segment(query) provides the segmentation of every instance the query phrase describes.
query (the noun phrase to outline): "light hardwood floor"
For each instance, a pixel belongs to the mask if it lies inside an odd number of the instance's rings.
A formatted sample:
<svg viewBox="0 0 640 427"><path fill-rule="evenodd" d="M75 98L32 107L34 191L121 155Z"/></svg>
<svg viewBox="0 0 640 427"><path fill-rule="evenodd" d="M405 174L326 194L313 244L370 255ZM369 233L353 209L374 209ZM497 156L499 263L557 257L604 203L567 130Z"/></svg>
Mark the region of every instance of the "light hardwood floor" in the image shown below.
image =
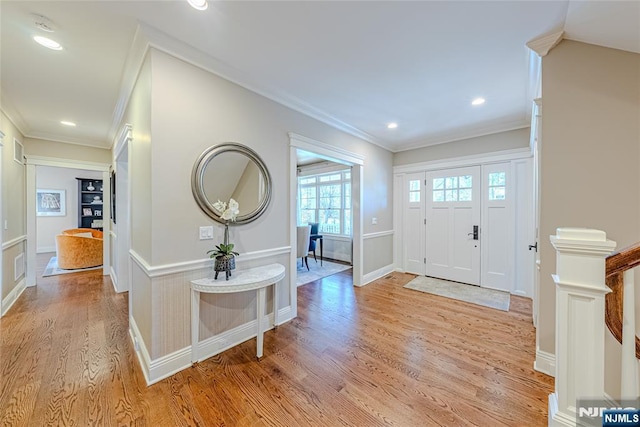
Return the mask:
<svg viewBox="0 0 640 427"><path fill-rule="evenodd" d="M0 426L331 426L432 426L545 426L547 422L547 397L553 387L553 378L532 370L535 349L530 300L512 296L511 312L502 312L402 288L414 275L395 273L359 289L352 287L350 270L298 288L298 317L265 335L265 356L258 362L255 357L255 340L251 340L147 388L127 332L127 294L115 294L109 279L96 271L38 279L38 287L28 288L0 323ZM39 257L41 271L49 257Z"/></svg>

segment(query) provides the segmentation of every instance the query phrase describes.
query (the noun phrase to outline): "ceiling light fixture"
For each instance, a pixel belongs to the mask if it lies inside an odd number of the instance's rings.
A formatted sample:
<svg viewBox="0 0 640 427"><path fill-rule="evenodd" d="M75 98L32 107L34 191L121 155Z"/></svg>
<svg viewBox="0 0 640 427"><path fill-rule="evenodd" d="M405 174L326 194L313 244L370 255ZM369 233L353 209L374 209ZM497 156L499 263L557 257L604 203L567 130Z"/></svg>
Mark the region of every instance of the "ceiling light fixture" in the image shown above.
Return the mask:
<svg viewBox="0 0 640 427"><path fill-rule="evenodd" d="M474 106L476 106L481 105L485 103L485 99L480 97L475 99L470 103Z"/></svg>
<svg viewBox="0 0 640 427"><path fill-rule="evenodd" d="M65 121L63 120L59 122L62 123L60 124L71 127L76 127L76 123L69 121Z"/></svg>
<svg viewBox="0 0 640 427"><path fill-rule="evenodd" d="M55 50L61 50L63 49L61 45L57 42L48 38L40 36L34 36L33 39L39 44L50 49Z"/></svg>
<svg viewBox="0 0 640 427"><path fill-rule="evenodd" d="M387 126L388 129L394 129L398 127L398 124L394 122L390 123Z"/></svg>
<svg viewBox="0 0 640 427"><path fill-rule="evenodd" d="M194 8L198 10L205 11L208 7L208 5L207 0L187 0L190 5Z"/></svg>

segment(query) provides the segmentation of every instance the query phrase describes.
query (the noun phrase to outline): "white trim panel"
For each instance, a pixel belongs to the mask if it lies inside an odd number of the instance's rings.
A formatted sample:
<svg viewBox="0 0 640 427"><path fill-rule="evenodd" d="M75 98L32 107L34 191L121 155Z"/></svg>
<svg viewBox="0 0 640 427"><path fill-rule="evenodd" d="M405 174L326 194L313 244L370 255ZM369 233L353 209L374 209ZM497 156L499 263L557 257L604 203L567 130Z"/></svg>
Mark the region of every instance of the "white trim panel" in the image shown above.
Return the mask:
<svg viewBox="0 0 640 427"><path fill-rule="evenodd" d="M23 235L8 241L2 243L2 245L1 249L4 251L18 244L27 240L27 235Z"/></svg>
<svg viewBox="0 0 640 427"><path fill-rule="evenodd" d="M130 252L131 257L145 273L148 277L152 278L191 271L211 267L212 260L209 258L170 264L166 264L154 266L150 266L144 258L138 254L135 250L131 249ZM287 246L273 249L243 253L241 257L236 258L236 264L242 265L242 263L259 259L277 256L291 253L291 247Z"/></svg>
<svg viewBox="0 0 640 427"><path fill-rule="evenodd" d="M382 237L387 236L394 235L394 230L389 230L385 231L371 233L363 234L363 240L365 240Z"/></svg>
<svg viewBox="0 0 640 427"><path fill-rule="evenodd" d="M393 166L393 174L419 172L440 169L445 169L481 165L492 163L503 162L531 157L532 155L529 148L521 148L517 149L505 150L492 153L485 153L453 158L455 159L444 159L404 165Z"/></svg>

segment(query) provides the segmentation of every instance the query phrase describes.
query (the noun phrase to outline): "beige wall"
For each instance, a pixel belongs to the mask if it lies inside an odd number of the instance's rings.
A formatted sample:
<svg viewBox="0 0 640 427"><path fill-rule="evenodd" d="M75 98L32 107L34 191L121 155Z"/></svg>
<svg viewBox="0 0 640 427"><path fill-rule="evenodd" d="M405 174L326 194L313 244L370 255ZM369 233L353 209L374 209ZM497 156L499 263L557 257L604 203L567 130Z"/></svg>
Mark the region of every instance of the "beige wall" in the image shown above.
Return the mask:
<svg viewBox="0 0 640 427"><path fill-rule="evenodd" d="M130 200L131 210L131 244L133 249L148 262L151 262L152 194L152 179L151 164L152 160L151 145L151 116L152 112L151 99L151 58L147 54L136 83L123 122L132 125L131 155L128 161L130 166L131 176L129 176L131 188ZM171 168L156 172L168 175L173 175L173 170Z"/></svg>
<svg viewBox="0 0 640 427"><path fill-rule="evenodd" d="M555 353L555 288L551 276L555 271L555 252L549 242L549 236L555 233L556 228L569 226L594 228L604 230L610 239L615 240L620 248L640 240L640 178L639 174L640 144L640 55L571 41L564 40L542 60L542 114L540 228L541 275L540 280L539 346L542 351Z"/></svg>
<svg viewBox="0 0 640 427"><path fill-rule="evenodd" d="M25 215L26 209L25 166L14 161L14 138L24 144L24 137L4 113L0 111L0 129L4 134L2 152L1 179L2 191L2 218L7 224L7 230L4 229L4 224L0 224L2 228L3 258L1 295L4 299L19 283L24 276L14 279L14 261L15 257L26 251L24 241L7 248L6 242L14 241L26 235L26 226Z"/></svg>
<svg viewBox="0 0 640 427"><path fill-rule="evenodd" d="M111 150L85 146L32 138L25 138L25 153L29 155L57 158L68 160L72 160L96 163L111 164Z"/></svg>
<svg viewBox="0 0 640 427"><path fill-rule="evenodd" d="M153 80L152 208L153 248L151 265L172 263L202 258L215 242L221 240L222 226L215 224L216 234L214 241L199 241L198 227L214 223L198 209L191 193L191 173L194 162L202 151L209 146L230 141L242 143L254 149L263 159L271 173L273 181L273 197L266 214L251 224L231 228L231 239L240 253L289 246L289 222L296 218L288 218L289 195L289 139L287 133L291 131L365 156L364 187L364 233L392 230L392 156L390 152L346 134L238 86L232 83L163 53L152 50ZM377 225L371 225L371 217L377 217ZM365 245L364 258L370 255Z"/></svg>
<svg viewBox="0 0 640 427"><path fill-rule="evenodd" d="M393 162L394 166L455 158L467 156L528 147L530 139L530 128L524 128L515 130L503 132L436 145L406 151L398 152L394 154Z"/></svg>

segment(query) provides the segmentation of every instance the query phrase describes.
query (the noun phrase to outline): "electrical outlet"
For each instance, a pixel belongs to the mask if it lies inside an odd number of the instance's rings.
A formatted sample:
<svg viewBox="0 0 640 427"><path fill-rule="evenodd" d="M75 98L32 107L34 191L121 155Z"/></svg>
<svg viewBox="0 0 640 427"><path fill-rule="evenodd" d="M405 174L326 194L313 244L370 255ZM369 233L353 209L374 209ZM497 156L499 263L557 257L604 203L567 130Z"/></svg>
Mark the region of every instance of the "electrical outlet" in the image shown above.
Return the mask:
<svg viewBox="0 0 640 427"><path fill-rule="evenodd" d="M200 240L209 240L213 239L213 226L202 226L199 228L199 232Z"/></svg>

